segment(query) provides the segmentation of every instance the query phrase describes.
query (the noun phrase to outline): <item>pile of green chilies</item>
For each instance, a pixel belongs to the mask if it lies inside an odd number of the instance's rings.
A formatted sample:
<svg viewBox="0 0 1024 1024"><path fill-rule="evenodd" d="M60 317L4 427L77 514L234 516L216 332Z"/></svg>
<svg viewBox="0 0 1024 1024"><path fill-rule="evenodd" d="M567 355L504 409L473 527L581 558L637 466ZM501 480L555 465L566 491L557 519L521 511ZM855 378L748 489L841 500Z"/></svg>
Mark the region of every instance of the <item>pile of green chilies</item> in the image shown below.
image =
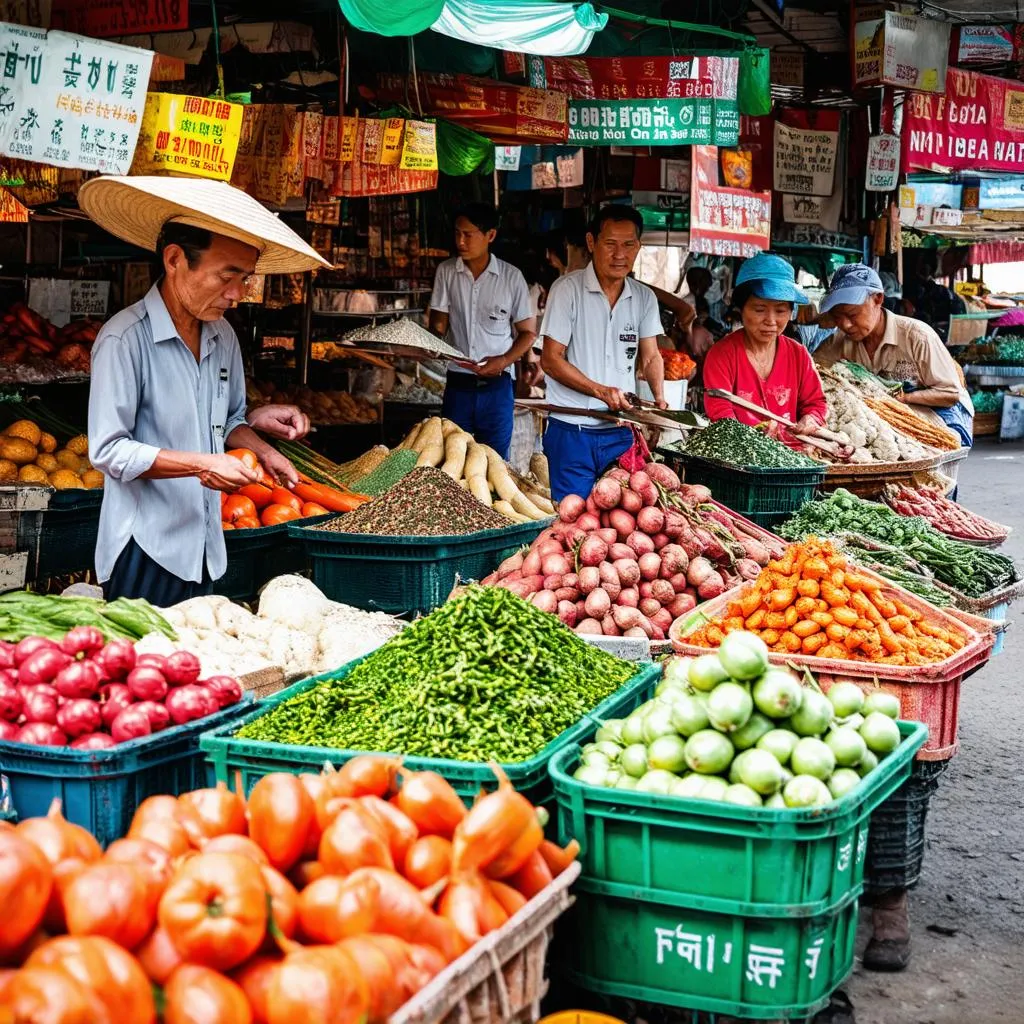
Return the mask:
<svg viewBox="0 0 1024 1024"><path fill-rule="evenodd" d="M323 681L243 727L236 735L253 740L352 750L384 752L463 761L518 763L534 757L552 740L585 717L634 675L635 667L580 640L557 619L502 589L473 587L408 628L353 668L345 677Z"/></svg>
<svg viewBox="0 0 1024 1024"><path fill-rule="evenodd" d="M0 640L15 642L32 635L58 640L75 626L95 626L107 640L120 639L137 640L150 633L161 632L170 639L176 639L176 634L167 621L145 600L121 598L109 603L85 597L48 596L22 591L0 594Z"/></svg>

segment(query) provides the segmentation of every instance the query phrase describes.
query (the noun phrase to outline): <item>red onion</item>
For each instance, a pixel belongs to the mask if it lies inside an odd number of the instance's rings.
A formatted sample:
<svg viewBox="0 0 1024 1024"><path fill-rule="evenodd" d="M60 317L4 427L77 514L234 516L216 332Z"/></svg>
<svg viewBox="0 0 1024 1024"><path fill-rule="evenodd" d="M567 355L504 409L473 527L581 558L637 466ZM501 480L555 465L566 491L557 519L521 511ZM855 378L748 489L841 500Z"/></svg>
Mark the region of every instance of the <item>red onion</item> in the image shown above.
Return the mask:
<svg viewBox="0 0 1024 1024"><path fill-rule="evenodd" d="M139 665L129 675L126 682L129 692L134 699L140 701L163 701L168 693L168 684L163 674L157 668L146 665Z"/></svg>
<svg viewBox="0 0 1024 1024"><path fill-rule="evenodd" d="M101 687L101 713L103 723L108 729L120 713L132 705L133 701L129 688L124 683L111 683Z"/></svg>
<svg viewBox="0 0 1024 1024"><path fill-rule="evenodd" d="M59 695L68 699L83 698L90 698L96 695L101 682L102 670L98 665L90 661L72 661L54 679L53 684Z"/></svg>
<svg viewBox="0 0 1024 1024"><path fill-rule="evenodd" d="M19 664L19 679L21 683L27 685L50 684L61 671L71 663L71 658L53 645L52 646L38 649Z"/></svg>
<svg viewBox="0 0 1024 1024"><path fill-rule="evenodd" d="M228 707L241 701L244 694L242 685L236 678L223 675L217 675L205 680L202 685L211 693L216 700L220 708Z"/></svg>
<svg viewBox="0 0 1024 1024"><path fill-rule="evenodd" d="M23 702L23 712L27 723L45 723L53 725L57 722L58 704L56 697L35 688L30 687L22 690Z"/></svg>
<svg viewBox="0 0 1024 1024"><path fill-rule="evenodd" d="M75 698L67 701L57 712L56 723L68 737L75 738L95 732L100 728L102 721L100 704L93 700L85 698Z"/></svg>
<svg viewBox="0 0 1024 1024"><path fill-rule="evenodd" d="M130 641L119 639L110 642L100 651L96 655L93 660L100 665L108 679L116 681L123 681L136 665L136 654L134 646Z"/></svg>
<svg viewBox="0 0 1024 1024"><path fill-rule="evenodd" d="M114 720L111 726L111 735L116 743L124 742L151 734L152 730L150 720L144 711L139 710L135 705L121 712Z"/></svg>
<svg viewBox="0 0 1024 1024"><path fill-rule="evenodd" d="M59 650L58 645L48 639L37 636L29 636L20 641L14 648L14 662L18 667L33 654L40 650L46 649Z"/></svg>
<svg viewBox="0 0 1024 1024"><path fill-rule="evenodd" d="M22 714L24 702L23 695L19 688L7 678L0 679L0 720L15 723Z"/></svg>
<svg viewBox="0 0 1024 1024"><path fill-rule="evenodd" d="M31 722L23 727L18 733L15 739L16 742L44 746L67 746L67 739L63 732L54 724L42 722Z"/></svg>
<svg viewBox="0 0 1024 1024"><path fill-rule="evenodd" d="M174 688L167 696L165 703L171 718L175 725L180 725L202 717L209 713L209 706L208 701L213 701L212 695L204 688L194 684Z"/></svg>
<svg viewBox="0 0 1024 1024"><path fill-rule="evenodd" d="M98 629L92 626L76 626L69 631L62 640L60 645L62 650L72 658L76 658L80 655L87 657L102 649L105 643L103 635Z"/></svg>
<svg viewBox="0 0 1024 1024"><path fill-rule="evenodd" d="M116 745L116 741L107 733L96 732L81 736L71 742L71 748L78 750L96 750L107 749Z"/></svg>
<svg viewBox="0 0 1024 1024"><path fill-rule="evenodd" d="M150 722L152 731L156 732L168 727L170 723L170 714L165 705L154 701L141 701L131 706L141 711L146 714Z"/></svg>
<svg viewBox="0 0 1024 1024"><path fill-rule="evenodd" d="M0 741L16 741L17 737L21 730L19 726L13 722L0 719Z"/></svg>
<svg viewBox="0 0 1024 1024"><path fill-rule="evenodd" d="M565 523L572 523L576 521L585 513L586 507L586 500L575 494L565 496L558 505L558 515L560 520Z"/></svg>

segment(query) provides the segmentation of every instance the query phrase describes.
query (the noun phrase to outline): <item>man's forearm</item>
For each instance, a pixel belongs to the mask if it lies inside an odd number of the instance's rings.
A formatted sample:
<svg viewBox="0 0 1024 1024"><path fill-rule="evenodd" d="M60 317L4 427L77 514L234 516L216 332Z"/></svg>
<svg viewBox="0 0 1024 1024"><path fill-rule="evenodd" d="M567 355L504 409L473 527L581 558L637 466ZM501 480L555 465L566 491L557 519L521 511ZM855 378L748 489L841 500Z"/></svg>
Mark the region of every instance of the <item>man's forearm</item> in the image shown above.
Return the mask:
<svg viewBox="0 0 1024 1024"><path fill-rule="evenodd" d="M505 356L510 366L516 363L530 351L536 339L537 335L535 331L527 330L520 330L517 334L512 346L506 353Z"/></svg>
<svg viewBox="0 0 1024 1024"><path fill-rule="evenodd" d="M929 388L905 393L904 400L908 405L919 405L934 408L949 408L956 404L959 399L959 388L954 389L943 387L939 388Z"/></svg>
<svg viewBox="0 0 1024 1024"><path fill-rule="evenodd" d="M563 357L551 356L545 351L541 359L541 366L546 375L565 386L584 395L596 398L600 397L600 385L591 379L570 363Z"/></svg>
<svg viewBox="0 0 1024 1024"><path fill-rule="evenodd" d="M664 362L659 353L646 358L643 363L643 371L644 377L656 401L664 401Z"/></svg>
<svg viewBox="0 0 1024 1024"><path fill-rule="evenodd" d="M141 474L141 479L177 479L197 476L203 467L205 457L200 453L166 449L160 449L150 469Z"/></svg>

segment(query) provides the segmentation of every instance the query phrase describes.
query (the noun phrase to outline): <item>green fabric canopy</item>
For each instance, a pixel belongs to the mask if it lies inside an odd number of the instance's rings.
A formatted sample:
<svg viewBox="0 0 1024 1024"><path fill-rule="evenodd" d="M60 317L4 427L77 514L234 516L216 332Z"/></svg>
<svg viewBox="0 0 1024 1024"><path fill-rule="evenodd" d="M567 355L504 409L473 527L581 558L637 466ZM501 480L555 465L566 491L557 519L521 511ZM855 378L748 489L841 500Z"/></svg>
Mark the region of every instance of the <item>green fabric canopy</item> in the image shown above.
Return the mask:
<svg viewBox="0 0 1024 1024"><path fill-rule="evenodd" d="M339 0L341 10L347 21L355 28L385 36L411 36L427 30L438 20L445 6L445 0Z"/></svg>

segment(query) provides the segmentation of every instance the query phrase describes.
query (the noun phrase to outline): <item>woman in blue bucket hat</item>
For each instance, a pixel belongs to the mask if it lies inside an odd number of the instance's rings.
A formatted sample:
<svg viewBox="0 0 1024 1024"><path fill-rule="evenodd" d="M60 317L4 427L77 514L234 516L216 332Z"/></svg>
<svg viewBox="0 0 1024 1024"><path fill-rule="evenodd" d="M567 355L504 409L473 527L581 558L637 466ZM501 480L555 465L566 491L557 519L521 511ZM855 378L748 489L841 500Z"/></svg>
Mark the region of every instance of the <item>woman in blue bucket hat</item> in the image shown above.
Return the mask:
<svg viewBox="0 0 1024 1024"><path fill-rule="evenodd" d="M706 357L703 372L704 389L723 389L797 424L797 433L812 433L826 422L827 406L821 382L810 355L802 345L782 333L794 314L795 305L807 304L808 299L796 285L794 269L788 261L777 255L762 253L745 261L737 273L731 304L741 317L742 327L716 343ZM705 395L704 410L711 420L732 418L752 426L764 421L762 417L738 407L727 400Z"/></svg>

